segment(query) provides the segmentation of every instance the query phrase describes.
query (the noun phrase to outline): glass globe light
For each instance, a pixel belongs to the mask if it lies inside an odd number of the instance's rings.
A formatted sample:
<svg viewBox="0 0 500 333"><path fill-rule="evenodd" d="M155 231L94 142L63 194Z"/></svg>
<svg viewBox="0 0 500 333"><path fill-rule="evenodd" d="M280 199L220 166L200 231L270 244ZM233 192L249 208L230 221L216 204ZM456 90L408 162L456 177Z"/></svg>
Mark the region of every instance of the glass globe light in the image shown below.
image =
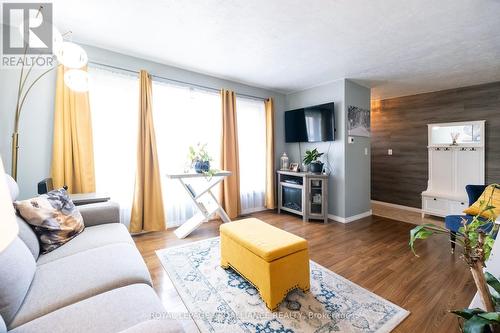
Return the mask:
<svg viewBox="0 0 500 333"><path fill-rule="evenodd" d="M58 56L58 61L63 64L66 68L78 69L86 65L88 61L87 55L84 49L78 45L74 43L70 42L62 42L62 48L60 52L60 56Z"/></svg>
<svg viewBox="0 0 500 333"><path fill-rule="evenodd" d="M85 71L78 69L70 69L65 72L64 77L64 83L72 90L78 92L84 92L88 91L88 73Z"/></svg>

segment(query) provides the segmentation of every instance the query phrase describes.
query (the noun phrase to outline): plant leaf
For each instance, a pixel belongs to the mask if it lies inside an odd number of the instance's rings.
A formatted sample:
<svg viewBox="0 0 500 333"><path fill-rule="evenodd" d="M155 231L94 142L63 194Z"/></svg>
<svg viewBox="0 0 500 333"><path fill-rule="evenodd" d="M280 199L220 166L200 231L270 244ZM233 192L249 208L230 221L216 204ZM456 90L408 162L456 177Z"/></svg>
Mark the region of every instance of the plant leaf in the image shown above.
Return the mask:
<svg viewBox="0 0 500 333"><path fill-rule="evenodd" d="M500 281L494 276L490 273L489 272L485 272L485 277L487 284L493 288L493 290L490 289L490 293L496 304L500 303Z"/></svg>
<svg viewBox="0 0 500 333"><path fill-rule="evenodd" d="M426 225L419 225L411 230L410 233L410 238L409 245L413 253L417 256L417 255L414 248L414 244L417 239L425 239L432 235L434 233L426 228Z"/></svg>
<svg viewBox="0 0 500 333"><path fill-rule="evenodd" d="M464 322L463 331L465 333L484 333L484 328L492 322L484 318L474 315L469 319Z"/></svg>
<svg viewBox="0 0 500 333"><path fill-rule="evenodd" d="M468 319L473 318L471 317L477 314L485 313L485 311L479 308L475 308L469 309L471 308L467 308L459 310L455 310L449 311L463 318Z"/></svg>
<svg viewBox="0 0 500 333"><path fill-rule="evenodd" d="M487 320L499 323L500 321L500 313L498 312L486 312L488 313L484 313L478 314L478 316Z"/></svg>

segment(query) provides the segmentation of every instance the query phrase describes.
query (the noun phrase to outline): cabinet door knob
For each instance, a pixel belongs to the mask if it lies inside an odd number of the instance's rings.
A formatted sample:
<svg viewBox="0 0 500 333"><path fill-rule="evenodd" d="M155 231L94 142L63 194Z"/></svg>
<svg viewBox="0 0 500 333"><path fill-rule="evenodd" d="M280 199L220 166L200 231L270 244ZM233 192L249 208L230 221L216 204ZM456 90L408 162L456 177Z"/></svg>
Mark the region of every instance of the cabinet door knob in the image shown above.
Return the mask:
<svg viewBox="0 0 500 333"><path fill-rule="evenodd" d="M438 200L436 199L438 198L433 198L434 201Z"/></svg>
<svg viewBox="0 0 500 333"><path fill-rule="evenodd" d="M461 205L464 205L464 202L461 202Z"/></svg>

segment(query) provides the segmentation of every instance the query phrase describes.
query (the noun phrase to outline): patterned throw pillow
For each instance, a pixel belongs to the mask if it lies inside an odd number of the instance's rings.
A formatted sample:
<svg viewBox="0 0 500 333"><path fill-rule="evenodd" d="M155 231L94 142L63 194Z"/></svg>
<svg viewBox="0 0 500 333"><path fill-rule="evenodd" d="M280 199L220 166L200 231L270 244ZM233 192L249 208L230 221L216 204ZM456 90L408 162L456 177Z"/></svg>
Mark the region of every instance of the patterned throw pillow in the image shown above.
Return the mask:
<svg viewBox="0 0 500 333"><path fill-rule="evenodd" d="M31 225L38 237L41 244L42 253L47 253L61 246L76 236L84 230L84 226L83 219L80 213L69 197L68 193L62 188L61 188L31 199L14 202L14 206L27 223Z"/></svg>

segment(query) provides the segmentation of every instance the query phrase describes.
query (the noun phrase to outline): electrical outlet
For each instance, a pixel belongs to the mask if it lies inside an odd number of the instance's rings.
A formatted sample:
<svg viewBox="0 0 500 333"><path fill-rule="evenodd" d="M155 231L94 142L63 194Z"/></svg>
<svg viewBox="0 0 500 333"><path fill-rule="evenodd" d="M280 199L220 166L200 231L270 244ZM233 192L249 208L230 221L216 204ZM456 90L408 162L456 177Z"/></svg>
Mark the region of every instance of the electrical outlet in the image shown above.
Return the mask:
<svg viewBox="0 0 500 333"><path fill-rule="evenodd" d="M388 155L392 156L393 154L393 150L392 149L388 149Z"/></svg>
<svg viewBox="0 0 500 333"><path fill-rule="evenodd" d="M368 149L366 146L364 150L366 156L367 154L368 156Z"/></svg>

